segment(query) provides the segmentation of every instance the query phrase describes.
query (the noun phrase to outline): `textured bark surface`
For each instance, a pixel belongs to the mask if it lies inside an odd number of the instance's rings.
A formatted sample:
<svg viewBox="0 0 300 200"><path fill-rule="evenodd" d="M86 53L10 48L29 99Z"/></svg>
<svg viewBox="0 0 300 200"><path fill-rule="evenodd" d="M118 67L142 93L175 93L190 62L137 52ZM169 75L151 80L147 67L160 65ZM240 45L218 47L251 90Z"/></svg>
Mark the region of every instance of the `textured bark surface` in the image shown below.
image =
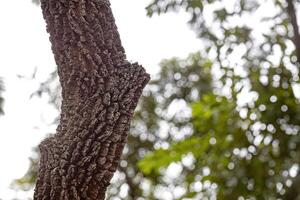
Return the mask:
<svg viewBox="0 0 300 200"><path fill-rule="evenodd" d="M149 76L141 66L136 63L132 64L127 61L113 17L108 0L41 0L43 14L47 25L47 30L50 34L50 39L58 68L58 72L62 89L62 103L60 123L54 136L46 139L39 145L41 156L39 172L34 195L34 200L76 200L81 199L100 200L105 198L106 189L118 165L127 136L133 112L144 87L149 80Z"/></svg>

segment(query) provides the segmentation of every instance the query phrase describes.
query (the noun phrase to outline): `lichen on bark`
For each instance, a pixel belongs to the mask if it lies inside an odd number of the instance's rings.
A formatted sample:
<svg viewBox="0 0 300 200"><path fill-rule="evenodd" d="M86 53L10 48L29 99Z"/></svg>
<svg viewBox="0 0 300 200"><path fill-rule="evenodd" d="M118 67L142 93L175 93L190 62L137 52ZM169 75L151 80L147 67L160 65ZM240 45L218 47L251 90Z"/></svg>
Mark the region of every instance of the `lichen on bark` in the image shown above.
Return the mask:
<svg viewBox="0 0 300 200"><path fill-rule="evenodd" d="M47 138L39 145L41 156L38 176L34 196L34 200L77 200L81 199L96 200L104 199L106 190L113 175L117 168L127 136L133 113L143 89L149 80L149 76L142 67L136 63L129 63L126 58L108 0L41 0L41 5L57 66L62 90L62 101L60 123L54 136Z"/></svg>

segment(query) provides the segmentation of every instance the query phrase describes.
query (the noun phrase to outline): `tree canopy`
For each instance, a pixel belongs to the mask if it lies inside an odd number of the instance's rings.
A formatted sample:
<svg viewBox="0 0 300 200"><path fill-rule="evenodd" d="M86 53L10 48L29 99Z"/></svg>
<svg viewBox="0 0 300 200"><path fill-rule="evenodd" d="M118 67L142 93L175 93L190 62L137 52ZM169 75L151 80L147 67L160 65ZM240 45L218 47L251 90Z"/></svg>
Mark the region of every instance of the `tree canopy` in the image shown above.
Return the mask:
<svg viewBox="0 0 300 200"><path fill-rule="evenodd" d="M185 174L180 182L184 185L185 196L199 198L215 196L219 199L275 199L279 197L296 198L299 193L294 190L290 196L289 188L299 188L296 177L299 172L299 134L300 112L299 98L295 98L295 93L299 95L299 70L298 27L294 17L295 13L294 1L245 1L241 0L228 2L222 1L173 1L155 0L147 7L148 15L184 10L190 14L190 24L203 42L203 54L213 60L213 66L212 73L220 73L219 78L215 74L216 81L210 94L201 95L200 101L196 101L191 104L192 114L190 120L193 126L193 134L180 142L171 143L169 148L156 150L139 162L139 166L145 174L157 173L162 175L162 169L173 163L177 163ZM193 161L190 166L185 166L184 157L192 156ZM275 12L264 15L267 7ZM255 24L249 17L258 19ZM241 103L247 96L248 101Z"/></svg>

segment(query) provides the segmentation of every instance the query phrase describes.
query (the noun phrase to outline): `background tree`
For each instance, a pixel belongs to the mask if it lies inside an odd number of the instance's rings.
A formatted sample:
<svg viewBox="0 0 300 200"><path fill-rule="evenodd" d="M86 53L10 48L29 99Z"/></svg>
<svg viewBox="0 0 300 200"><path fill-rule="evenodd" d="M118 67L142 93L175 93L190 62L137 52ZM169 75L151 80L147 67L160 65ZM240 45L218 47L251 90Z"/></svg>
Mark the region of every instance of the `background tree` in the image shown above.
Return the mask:
<svg viewBox="0 0 300 200"><path fill-rule="evenodd" d="M191 153L194 161L191 170L185 178L184 196L199 198L217 196L218 199L247 199L251 198L262 199L274 199L281 197L292 199L296 199L299 194L295 188L299 188L296 176L299 172L299 100L294 95L299 93L299 74L298 45L297 41L299 37L294 5L295 1L267 1L263 2L255 1L234 1L230 4L223 1L175 1L169 2L157 0L150 4L147 8L149 14L166 12L183 8L192 15L190 23L203 41L205 47L203 50L211 59L215 59L213 72L222 71L213 94L204 97L198 103L192 104L193 116L192 121L194 129L193 136L173 145L167 150L158 150L147 156L139 165L146 174L155 171L159 174L159 169L175 162L184 169L183 158ZM276 13L272 12L271 16L262 15L259 22L268 28L260 33L256 28L258 24L253 27L249 18L255 16L265 6L270 6ZM200 137L193 151L188 149L195 140L195 136ZM239 103L246 96L254 96L243 104ZM204 15L213 15L214 22L210 22ZM149 165L155 160L156 165ZM292 185L292 192L289 191ZM170 155L174 156L170 160Z"/></svg>

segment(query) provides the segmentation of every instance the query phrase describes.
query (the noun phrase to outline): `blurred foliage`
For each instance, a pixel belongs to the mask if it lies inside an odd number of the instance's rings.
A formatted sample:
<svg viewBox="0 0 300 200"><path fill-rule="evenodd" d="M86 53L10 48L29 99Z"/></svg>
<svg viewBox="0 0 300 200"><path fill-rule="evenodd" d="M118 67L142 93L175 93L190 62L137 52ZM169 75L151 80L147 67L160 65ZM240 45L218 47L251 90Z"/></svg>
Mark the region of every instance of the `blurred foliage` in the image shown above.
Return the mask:
<svg viewBox="0 0 300 200"><path fill-rule="evenodd" d="M199 101L192 104L192 122L194 130L193 134L182 141L174 143L167 149L159 149L145 156L143 160L139 162L139 166L146 175L151 175L152 171L161 171L161 176L168 165L175 161L182 170L188 170L187 175L181 180L186 192L183 196L198 199L213 196L212 191L216 192L217 199L237 199L241 197L248 199L276 199L289 190L299 170L300 152L299 144L300 140L299 134L300 126L300 106L299 99L295 98L291 85L291 73L282 65L268 70L270 80L267 84L257 80L261 75L254 72L249 76L252 86L250 93L255 94L254 99L241 106L232 98L227 98L221 95L209 94L204 95ZM187 165L184 160L192 154L191 162ZM278 73L282 75L280 80L274 78ZM294 197L298 194L294 193Z"/></svg>
<svg viewBox="0 0 300 200"><path fill-rule="evenodd" d="M39 158L36 147L34 150L34 154L31 156L30 160L30 164L29 169L28 169L26 174L21 178L13 181L11 184L11 188L18 190L28 191L34 188L35 182L37 178L38 166L38 158Z"/></svg>
<svg viewBox="0 0 300 200"><path fill-rule="evenodd" d="M40 4L40 0L32 0L33 3L39 5Z"/></svg>
<svg viewBox="0 0 300 200"><path fill-rule="evenodd" d="M190 24L203 42L202 54L214 61L212 73L216 73L213 91L191 105L192 113L193 134L182 141L171 143L169 149L162 148L146 155L139 165L144 174L151 177L155 172L160 171L160 177L164 177L169 164L176 163L183 174L186 166L184 161L188 156L192 161L186 174L180 182L184 192L179 198L188 197L197 199L217 197L217 199L275 199L279 198L296 199L300 192L300 185L298 180L300 151L299 147L300 113L299 99L294 96L300 93L299 86L299 62L296 57L293 42L292 28L289 20L285 1L244 1L186 0L177 1L155 0L147 8L148 16L174 11L183 11L190 14ZM193 142L195 137L199 140L199 146L195 147ZM262 13L267 9L272 9L272 15ZM200 146L204 147L198 151L193 151ZM190 151L184 148L190 144ZM290 188L294 189L291 195ZM255 21L248 18L259 19Z"/></svg>
<svg viewBox="0 0 300 200"><path fill-rule="evenodd" d="M162 61L160 71L152 80L146 89L138 106L121 162L112 184L109 189L107 199L147 200L162 199L286 199L295 199L300 196L300 148L300 102L299 61L296 56L292 29L284 0L167 0L152 0L146 9L149 16L171 12L186 12L190 17L189 23L204 45L199 48L199 53L190 54L186 59L175 58ZM58 104L60 97L57 93L58 83L55 73L52 79L47 80L38 92L38 96L45 93L50 94L50 102ZM32 166L19 185L31 183L30 174L34 174L37 162L32 162ZM298 8L299 1L293 1Z"/></svg>

